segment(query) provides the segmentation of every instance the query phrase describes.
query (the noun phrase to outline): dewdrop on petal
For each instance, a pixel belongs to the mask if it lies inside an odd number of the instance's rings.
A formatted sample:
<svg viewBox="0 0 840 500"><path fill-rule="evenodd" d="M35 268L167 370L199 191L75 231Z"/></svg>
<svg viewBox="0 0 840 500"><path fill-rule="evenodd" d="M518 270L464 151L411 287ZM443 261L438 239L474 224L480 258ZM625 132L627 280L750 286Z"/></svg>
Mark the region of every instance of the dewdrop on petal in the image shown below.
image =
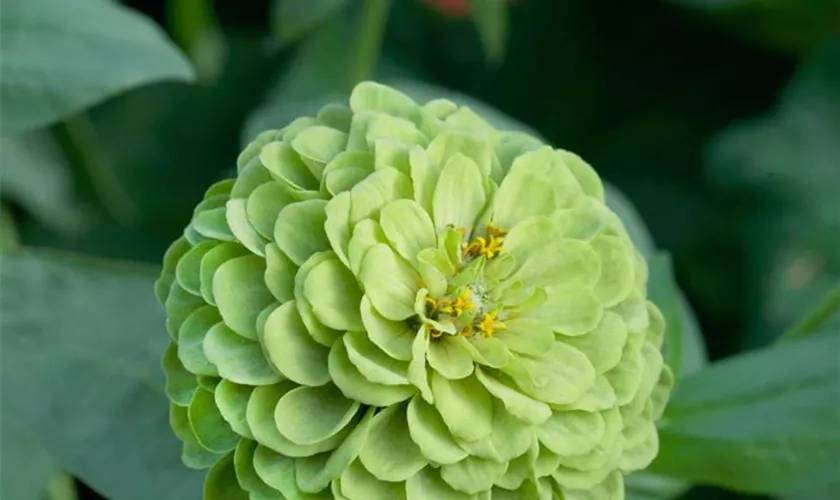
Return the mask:
<svg viewBox="0 0 840 500"><path fill-rule="evenodd" d="M441 98L421 105L394 89L367 81L354 88L348 103L326 105L318 114L260 134L239 156L237 177L211 185L183 234L167 251L156 292L166 311L171 342L163 357L172 428L183 444L182 460L189 467L208 470L204 493L206 499L345 499L349 500L522 499L610 500L623 498L623 474L645 468L659 451L656 427L674 379L662 356L664 317L646 297L647 267L617 216L606 207L598 173L576 155L549 147L523 133L498 131L471 110Z"/></svg>

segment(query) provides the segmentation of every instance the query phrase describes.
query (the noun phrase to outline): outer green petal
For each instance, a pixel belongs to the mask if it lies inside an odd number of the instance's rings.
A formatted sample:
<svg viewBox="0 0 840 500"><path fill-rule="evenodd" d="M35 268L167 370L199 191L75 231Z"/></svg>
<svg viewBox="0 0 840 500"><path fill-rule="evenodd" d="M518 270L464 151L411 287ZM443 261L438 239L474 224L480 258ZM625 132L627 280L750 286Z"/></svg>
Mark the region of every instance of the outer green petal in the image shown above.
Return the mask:
<svg viewBox="0 0 840 500"><path fill-rule="evenodd" d="M435 405L447 426L455 437L464 441L476 441L484 438L492 432L493 414L493 407L490 395L484 387L473 377L457 380L449 380L432 370L431 377L431 385Z"/></svg>
<svg viewBox="0 0 840 500"><path fill-rule="evenodd" d="M313 174L290 145L276 140L264 146L260 154L260 160L264 167L291 189L299 191L304 190L314 190L318 188L318 181Z"/></svg>
<svg viewBox="0 0 840 500"><path fill-rule="evenodd" d="M239 485L237 481L235 468L233 462L233 453L227 455L214 465L207 475L204 486L203 493L204 500L248 500L249 496Z"/></svg>
<svg viewBox="0 0 840 500"><path fill-rule="evenodd" d="M329 354L329 371L334 382L346 397L370 405L387 407L408 399L416 392L416 388L410 385L396 386L377 384L366 379L350 361L344 342L335 342Z"/></svg>
<svg viewBox="0 0 840 500"><path fill-rule="evenodd" d="M435 469L427 467L408 479L406 485L407 500L426 500L430 499L453 500L476 500L475 496L455 490L440 478L439 472Z"/></svg>
<svg viewBox="0 0 840 500"><path fill-rule="evenodd" d="M354 226L348 249L348 257L351 269L355 275L359 274L361 269L361 265L367 253L372 247L378 243L387 244L387 240L383 231L378 222L372 219L364 219Z"/></svg>
<svg viewBox="0 0 840 500"><path fill-rule="evenodd" d="M348 192L343 192L328 202L325 209L326 217L325 226L325 232L333 250L345 266L350 266L348 255L351 236L351 229L349 223L349 216L350 210L351 196Z"/></svg>
<svg viewBox="0 0 840 500"><path fill-rule="evenodd" d="M544 422L552 415L551 408L546 404L542 402L531 398L523 394L504 381L505 377L504 374L492 375L480 367L476 371L476 375L478 379L490 393L504 404L506 411L510 413L523 421L534 425L538 425Z"/></svg>
<svg viewBox="0 0 840 500"><path fill-rule="evenodd" d="M507 329L499 333L497 336L507 347L511 351L516 353L537 356L541 355L549 351L555 339L551 328L542 321L531 318L517 318L506 322Z"/></svg>
<svg viewBox="0 0 840 500"><path fill-rule="evenodd" d="M275 409L280 398L296 386L289 382L282 382L273 386L264 386L255 388L249 400L246 412L247 423L256 441L262 445L287 457L306 457L337 448L338 446L349 433L350 428L345 428L339 433L320 442L310 445L298 445L289 440L277 430ZM276 488L274 484L260 473L263 480Z"/></svg>
<svg viewBox="0 0 840 500"><path fill-rule="evenodd" d="M594 291L607 308L620 302L630 294L635 282L634 265L634 255L630 246L620 238L612 236L599 236L592 240L592 246L601 261L601 269L600 278L597 283Z"/></svg>
<svg viewBox="0 0 840 500"><path fill-rule="evenodd" d="M451 157L442 170L434 191L433 204L433 211L435 226L438 231L442 231L449 225L471 229L486 203L486 196L483 186L483 179L479 168L472 160L461 154L456 154Z"/></svg>
<svg viewBox="0 0 840 500"><path fill-rule="evenodd" d="M455 463L465 458L467 454L456 442L434 406L427 403L416 394L409 404L407 412L407 419L411 438L420 449L423 456L430 462L441 464Z"/></svg>
<svg viewBox="0 0 840 500"><path fill-rule="evenodd" d="M294 299L294 288L295 278L298 268L274 243L270 243L265 247L266 261L266 270L264 276L265 284L273 296L281 303L290 301Z"/></svg>
<svg viewBox="0 0 840 500"><path fill-rule="evenodd" d="M597 327L603 318L604 312L602 304L592 291L584 290L573 291L569 290L555 290L550 288L546 290L547 301L533 314L539 318L540 322L554 331L569 336L581 335L591 331Z"/></svg>
<svg viewBox="0 0 840 500"><path fill-rule="evenodd" d="M208 304L216 305L213 293L213 280L216 272L221 265L228 261L248 254L248 250L236 243L223 242L217 245L212 249L207 252L201 260L199 272L200 282L200 291L201 295Z"/></svg>
<svg viewBox="0 0 840 500"><path fill-rule="evenodd" d="M471 341L465 342L465 346L469 349L475 362L493 368L500 368L508 364L511 356L510 352L502 341L494 337L482 338Z"/></svg>
<svg viewBox="0 0 840 500"><path fill-rule="evenodd" d="M450 380L461 379L466 377L472 374L474 366L470 352L464 345L464 343L448 335L445 335L440 338L432 340L429 345L427 355L428 361L430 366L439 373Z"/></svg>
<svg viewBox="0 0 840 500"><path fill-rule="evenodd" d="M237 239L241 243L252 252L260 256L264 256L264 249L266 242L251 224L248 219L246 211L246 199L232 199L227 202L226 209L226 220L232 232Z"/></svg>
<svg viewBox="0 0 840 500"><path fill-rule="evenodd" d="M214 241L204 241L193 247L180 258L175 269L175 275L178 282L183 289L194 295L200 295L200 268L201 262L204 256L221 243Z"/></svg>
<svg viewBox="0 0 840 500"><path fill-rule="evenodd" d="M255 441L248 439L241 439L234 452L234 462L236 477L241 488L250 493L250 499L255 500L285 500L281 493L267 485L257 474L254 464L254 454L258 445Z"/></svg>
<svg viewBox="0 0 840 500"><path fill-rule="evenodd" d="M489 176L491 167L492 147L489 142L472 134L451 130L445 130L438 134L429 145L427 151L432 164L441 170L454 156L459 154L464 155L473 161L478 167L483 176Z"/></svg>
<svg viewBox="0 0 840 500"><path fill-rule="evenodd" d="M328 486L331 481L339 477L356 459L368 437L372 419L376 410L372 407L365 412L364 417L354 426L352 431L344 441L336 450L309 457L299 459L296 464L296 482L301 490L313 493L321 491Z"/></svg>
<svg viewBox="0 0 840 500"><path fill-rule="evenodd" d="M428 144L428 138L418 130L415 124L410 121L386 115L379 114L373 117L369 123L365 138L368 145L368 149L373 150L377 141L383 139L391 139L411 145L418 145L424 147Z"/></svg>
<svg viewBox="0 0 840 500"><path fill-rule="evenodd" d="M275 224L280 211L286 206L296 201L289 192L277 183L273 182L268 182L256 188L248 197L245 207L248 222L261 236L267 240L271 240L273 237Z"/></svg>
<svg viewBox="0 0 840 500"><path fill-rule="evenodd" d="M326 384L330 379L327 363L329 351L323 346L314 341L307 331L301 319L294 300L284 304L273 311L268 317L260 340L269 359L276 369L286 377L302 385L319 386Z"/></svg>
<svg viewBox="0 0 840 500"><path fill-rule="evenodd" d="M208 332L203 344L204 353L207 359L217 367L219 376L239 384L254 385L270 385L278 382L283 378L275 372L265 357L260 343L242 337L220 322L212 327Z"/></svg>
<svg viewBox="0 0 840 500"><path fill-rule="evenodd" d="M612 473L600 484L592 488L584 490L564 489L563 492L566 500L624 500L625 496L624 483L622 475L617 471Z"/></svg>
<svg viewBox="0 0 840 500"><path fill-rule="evenodd" d="M534 431L532 426L516 418L505 410L503 404L497 400L493 400L493 431L486 437L480 440L471 442L459 441L460 446L466 450L470 456L482 458L506 464L514 458L527 452L533 443Z"/></svg>
<svg viewBox="0 0 840 500"><path fill-rule="evenodd" d="M408 363L394 359L373 344L364 331L350 331L343 338L347 351L349 359L364 377L372 382L387 385L408 385L407 373L408 369Z"/></svg>
<svg viewBox="0 0 840 500"><path fill-rule="evenodd" d="M604 200L604 187L596 171L576 154L563 150L558 150L555 153L569 169L583 189L584 193L603 202Z"/></svg>
<svg viewBox="0 0 840 500"><path fill-rule="evenodd" d="M303 492L298 488L295 479L295 460L276 453L264 446L258 446L254 454L254 467L259 477L268 485L281 492L286 499L293 500L330 500L329 492L325 491L318 494L311 494Z"/></svg>
<svg viewBox="0 0 840 500"><path fill-rule="evenodd" d="M412 360L411 348L415 333L403 322L390 321L374 309L368 297L363 296L360 307L362 322L370 340L391 357L403 361L408 361Z"/></svg>
<svg viewBox="0 0 840 500"><path fill-rule="evenodd" d="M342 104L330 103L322 107L317 114L316 118L320 122L332 128L339 130L343 132L348 132L353 113L350 108Z"/></svg>
<svg viewBox="0 0 840 500"><path fill-rule="evenodd" d="M179 358L177 353L178 345L171 341L162 359L162 365L166 378L165 390L167 395L171 401L181 406L187 406L192 398L198 385L195 375L187 370Z"/></svg>
<svg viewBox="0 0 840 500"><path fill-rule="evenodd" d="M381 210L380 223L385 234L392 246L403 258L412 263L416 263L419 251L436 246L436 239L434 227L431 219L424 209L413 200L403 199L389 203Z"/></svg>
<svg viewBox="0 0 840 500"><path fill-rule="evenodd" d="M639 349L634 347L628 342L624 347L620 362L612 369L604 374L615 390L617 403L619 405L625 405L631 402L640 389L644 373L644 359L641 355Z"/></svg>
<svg viewBox="0 0 840 500"><path fill-rule="evenodd" d="M321 261L310 270L304 285L304 295L311 305L313 312L319 321L329 328L345 331L350 330L361 330L363 327L360 314L360 304L362 295L355 278L348 268L343 265L338 258Z"/></svg>
<svg viewBox="0 0 840 500"><path fill-rule="evenodd" d="M330 249L330 245L324 229L326 218L325 208L327 204L326 200L312 199L291 204L283 208L279 213L274 230L274 241L283 252L298 266L302 265L309 257L318 252Z"/></svg>
<svg viewBox="0 0 840 500"><path fill-rule="evenodd" d="M398 483L381 481L363 467L362 462L356 461L349 466L344 472L341 477L341 493L349 500L401 500L405 498L404 488L402 484Z"/></svg>
<svg viewBox="0 0 840 500"><path fill-rule="evenodd" d="M218 374L216 367L206 358L203 348L203 344L208 331L221 320L216 309L211 306L204 306L189 315L180 327L178 337L178 357L188 371L197 375L207 375L214 376Z"/></svg>
<svg viewBox="0 0 840 500"><path fill-rule="evenodd" d="M568 290L579 291L585 289L590 289L597 283L601 273L601 264L596 253L589 243L578 240L556 240L535 251L527 260L521 261L522 266L508 279L521 282L522 286L551 286L556 290Z"/></svg>
<svg viewBox="0 0 840 500"><path fill-rule="evenodd" d="M200 387L195 393L189 405L188 414L190 424L200 444L207 449L216 453L223 453L233 450L240 438L223 418L215 402L213 393Z"/></svg>
<svg viewBox="0 0 840 500"><path fill-rule="evenodd" d="M569 346L556 342L545 356L540 358L522 357L513 359L503 370L513 377L523 392L542 401L552 404L567 404L576 400L591 387L595 379L595 369L584 354Z"/></svg>
<svg viewBox="0 0 840 500"><path fill-rule="evenodd" d="M605 467L592 470L583 471L562 466L558 466L551 474L552 478L557 486L561 489L563 488L581 490L592 488L604 481L611 472L611 469Z"/></svg>
<svg viewBox="0 0 840 500"><path fill-rule="evenodd" d="M513 256L519 264L526 262L541 249L557 238L556 224L549 217L542 215L535 215L527 218L518 223L510 229L504 240L503 246L506 252Z"/></svg>
<svg viewBox="0 0 840 500"><path fill-rule="evenodd" d="M553 187L547 183L542 175L522 169L515 169L503 179L494 199L493 220L495 224L502 228L510 229L533 216L548 215L554 211L558 205Z"/></svg>
<svg viewBox="0 0 840 500"><path fill-rule="evenodd" d="M508 464L471 456L459 462L441 466L441 478L455 489L470 494L476 494L484 490L489 490L493 485L506 471Z"/></svg>
<svg viewBox="0 0 840 500"><path fill-rule="evenodd" d="M192 245L182 236L173 242L166 250L162 260L163 268L161 274L155 282L155 295L161 305L166 303L170 290L175 279L176 267L183 255L191 249Z"/></svg>
<svg viewBox="0 0 840 500"><path fill-rule="evenodd" d="M334 436L346 427L355 416L359 408L359 403L345 398L334 385L326 385L321 387L299 387L288 392L280 398L275 408L275 421L278 429L283 436L296 444L303 445L314 445Z"/></svg>
<svg viewBox="0 0 840 500"><path fill-rule="evenodd" d="M213 294L220 314L225 323L233 330L244 337L255 340L257 338L256 319L260 312L273 302L273 298L266 288L264 280L265 270L265 260L253 254L229 260L219 267L213 277Z"/></svg>
<svg viewBox="0 0 840 500"><path fill-rule="evenodd" d="M613 468L617 466L617 461L622 453L623 442L621 438L622 422L620 411L615 407L600 413L604 419L606 426L604 437L594 449L587 453L563 454L558 454L561 464L567 467L580 470L593 470L598 468L607 467Z"/></svg>
<svg viewBox="0 0 840 500"><path fill-rule="evenodd" d="M295 276L294 291L296 305L301 318L309 335L317 342L324 346L329 347L341 336L341 332L330 328L326 326L317 318L309 301L305 293L305 289L308 278L313 269L326 261L335 260L335 254L331 250L314 254L302 265Z"/></svg>
<svg viewBox="0 0 840 500"><path fill-rule="evenodd" d="M588 453L598 445L603 440L606 427L603 417L598 413L591 413L580 411L562 411L554 413L548 420L538 427L537 433L540 443L555 453L563 455L574 455Z"/></svg>
<svg viewBox="0 0 840 500"><path fill-rule="evenodd" d="M612 386L604 375L597 375L593 386L583 395L577 400L566 405L553 405L554 408L560 410L580 410L590 412L603 411L611 408L615 406L617 401L615 391Z"/></svg>
<svg viewBox="0 0 840 500"><path fill-rule="evenodd" d="M403 173L393 168L387 167L377 170L350 190L351 202L350 223L355 224L364 219L377 217L383 207L394 200L412 197L412 188L410 179Z"/></svg>
<svg viewBox="0 0 840 500"><path fill-rule="evenodd" d="M169 417L171 426L175 435L183 442L182 453L181 457L183 462L187 467L200 470L205 469L210 467L219 460L220 454L215 453L208 450L199 443L189 422L188 413L188 407L182 407L171 403Z"/></svg>
<svg viewBox="0 0 840 500"><path fill-rule="evenodd" d="M199 308L206 306L205 302L200 298L195 296L184 290L176 280L173 280L165 302L165 308L167 312L166 324L166 328L172 339L177 341L179 329L189 315Z"/></svg>
<svg viewBox="0 0 840 500"><path fill-rule="evenodd" d="M414 315L414 303L417 291L422 285L420 277L413 267L399 256L385 244L377 244L369 249L362 263L359 276L366 294L374 308L386 318L396 321L403 320Z"/></svg>
<svg viewBox="0 0 840 500"><path fill-rule="evenodd" d="M408 371L408 378L412 384L418 388L423 398L430 404L434 403L434 398L429 381L429 374L426 367L426 358L430 341L428 330L425 326L419 329L412 343L411 358Z"/></svg>
<svg viewBox="0 0 840 500"><path fill-rule="evenodd" d="M320 179L324 166L338 154L344 150L348 140L348 135L335 129L323 126L312 126L299 133L291 142L292 148L299 154L316 178Z"/></svg>
<svg viewBox="0 0 840 500"><path fill-rule="evenodd" d="M419 113L419 106L411 98L399 91L387 86L373 82L365 81L354 87L349 100L351 110L355 113L369 111L383 113L408 120L415 120Z"/></svg>
<svg viewBox="0 0 840 500"><path fill-rule="evenodd" d="M374 158L368 151L344 151L338 155L325 167L322 182L322 189L334 196L351 189L374 171Z"/></svg>
<svg viewBox="0 0 840 500"><path fill-rule="evenodd" d="M627 340L627 327L619 315L610 311L605 311L597 327L585 334L578 336L560 336L559 340L572 346L584 353L594 366L597 373L602 374L616 366L621 358L622 350Z"/></svg>
<svg viewBox="0 0 840 500"><path fill-rule="evenodd" d="M247 438L253 438L247 423L246 410L248 401L254 388L250 386L236 384L223 378L216 387L214 394L216 404L223 418L231 427L236 433Z"/></svg>
<svg viewBox="0 0 840 500"><path fill-rule="evenodd" d="M373 149L374 151L374 164L377 169L388 167L394 168L407 175L410 175L410 170L409 155L410 145L396 139L388 138L380 138L375 141Z"/></svg>
<svg viewBox="0 0 840 500"><path fill-rule="evenodd" d="M406 405L393 405L379 412L373 419L368 439L361 451L359 457L364 467L381 481L405 481L427 465L427 461L423 456L419 447L411 440L406 413Z"/></svg>

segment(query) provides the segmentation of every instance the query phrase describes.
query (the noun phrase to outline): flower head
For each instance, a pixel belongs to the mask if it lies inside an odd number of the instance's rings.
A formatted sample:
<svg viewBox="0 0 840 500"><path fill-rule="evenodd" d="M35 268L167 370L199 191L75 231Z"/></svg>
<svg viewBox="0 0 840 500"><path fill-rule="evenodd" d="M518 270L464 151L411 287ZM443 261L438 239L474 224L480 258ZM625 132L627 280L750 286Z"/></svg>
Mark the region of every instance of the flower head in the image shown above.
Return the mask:
<svg viewBox="0 0 840 500"><path fill-rule="evenodd" d="M575 154L550 148L524 133L498 131L469 109L441 99L420 105L394 89L366 81L355 88L347 105L329 104L316 115L261 134L239 156L237 177L211 186L183 234L168 250L156 291L166 310L172 342L164 357L173 430L183 442L183 458L188 467L211 468L204 495L216 499L220 491L258 498L408 499L621 498L623 474L646 467L659 450L655 424L668 397L673 378L660 353L665 320L646 296L647 268L617 216L605 206L602 183L595 171Z"/></svg>

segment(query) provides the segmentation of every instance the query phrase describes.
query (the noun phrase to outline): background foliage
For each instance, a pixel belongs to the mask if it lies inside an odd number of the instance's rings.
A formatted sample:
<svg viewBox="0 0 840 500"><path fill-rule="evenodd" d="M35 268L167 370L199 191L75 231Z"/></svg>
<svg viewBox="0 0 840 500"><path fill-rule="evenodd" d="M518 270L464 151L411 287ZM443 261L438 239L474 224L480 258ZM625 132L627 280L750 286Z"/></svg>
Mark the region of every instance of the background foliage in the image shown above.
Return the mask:
<svg viewBox="0 0 840 500"><path fill-rule="evenodd" d="M195 498L201 490L201 475L180 465L178 443L170 433L159 359L167 340L151 288L164 248L179 235L208 184L232 174L237 151L261 129L282 125L332 99L343 98L354 83L370 77L395 85L419 100L445 96L469 105L503 127L525 129L586 158L613 187L607 197L651 262L651 295L669 319L668 361L681 375L661 430L662 452L649 473L629 478L628 497L637 500L745 498L764 495L794 499L830 499L840 485L840 287L840 2L833 0L518 0L331 0L215 1L3 0L0 9L0 130L2 270L2 418L0 498L27 500Z"/></svg>

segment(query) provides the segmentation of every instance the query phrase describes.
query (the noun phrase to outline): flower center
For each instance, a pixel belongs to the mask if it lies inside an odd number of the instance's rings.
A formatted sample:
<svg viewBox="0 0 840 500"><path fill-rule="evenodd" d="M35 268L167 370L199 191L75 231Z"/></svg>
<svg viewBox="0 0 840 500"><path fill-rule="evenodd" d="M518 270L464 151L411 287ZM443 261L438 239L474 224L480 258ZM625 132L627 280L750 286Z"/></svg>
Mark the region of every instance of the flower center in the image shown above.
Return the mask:
<svg viewBox="0 0 840 500"><path fill-rule="evenodd" d="M499 316L505 316L499 304L488 303L490 294L483 277L480 272L475 278L457 288L451 297L434 298L430 297L425 298L426 309L425 314L433 324L430 328L432 338L441 338L445 333L461 335L467 337L489 337L507 328ZM506 232L491 223L487 227L486 236L478 236L472 241L461 243L460 247L464 264L476 265L480 266L504 252L503 244ZM463 238L466 232L462 227L457 230ZM443 325L455 326L453 328L444 328ZM483 262L475 262L476 259L483 259Z"/></svg>

